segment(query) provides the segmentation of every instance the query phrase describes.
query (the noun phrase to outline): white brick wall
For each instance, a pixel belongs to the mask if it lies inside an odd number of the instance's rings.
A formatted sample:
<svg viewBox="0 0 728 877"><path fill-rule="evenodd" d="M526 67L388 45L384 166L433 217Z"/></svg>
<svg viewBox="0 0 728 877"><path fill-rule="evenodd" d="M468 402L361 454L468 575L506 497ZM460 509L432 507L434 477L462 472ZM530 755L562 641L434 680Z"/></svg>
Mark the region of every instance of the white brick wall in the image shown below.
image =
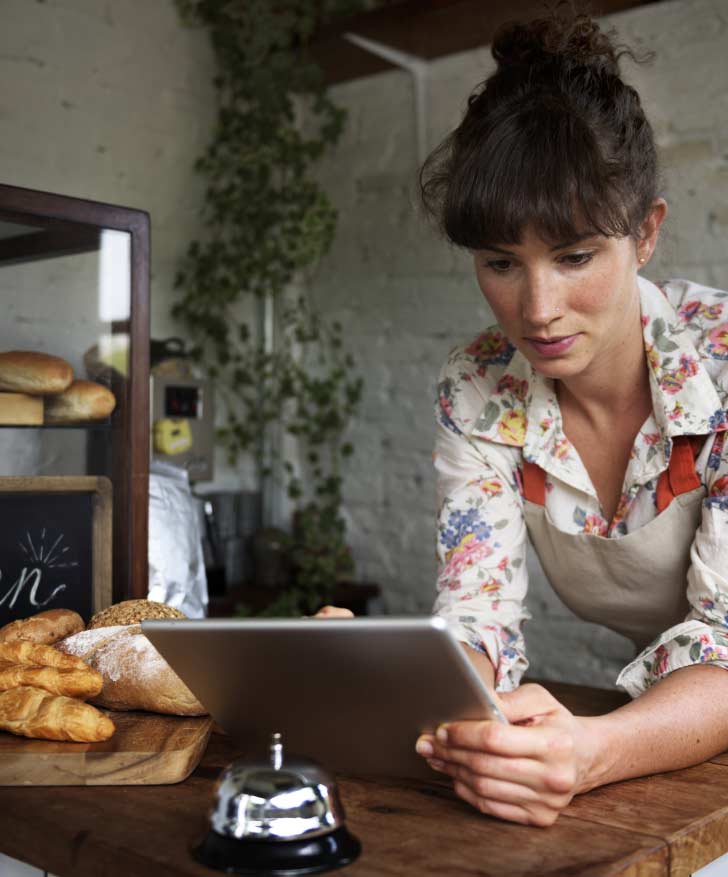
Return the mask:
<svg viewBox="0 0 728 877"><path fill-rule="evenodd" d="M174 0L3 0L0 10L0 176L1 182L148 210L152 221L152 328L157 335L169 334L173 329L168 313L174 271L189 241L198 231L202 181L192 174L192 165L209 140L215 112L213 56L205 32L181 27Z"/></svg>
<svg viewBox="0 0 728 877"><path fill-rule="evenodd" d="M312 291L325 313L350 327L348 339L366 378L363 414L352 435L357 450L345 491L359 576L383 584L387 612L429 611L433 598L435 571L433 543L434 485L429 461L433 431L432 410L437 372L449 349L491 321L473 279L467 256L436 240L415 209L416 151L412 83L407 72L393 71L334 87L334 98L350 112L349 127L340 148L320 168L320 178L341 212L338 239L312 282ZM726 0L673 0L609 17L623 41L658 52L653 65L637 68L625 61L627 75L641 93L665 159L666 192L671 208L667 232L649 276L686 276L728 288L728 122L728 56L725 52L728 12ZM609 686L631 653L629 644L614 634L575 619L551 591L534 562L529 604L535 618L526 629L533 673L551 678ZM446 58L429 65L428 126L431 148L459 120L467 93L494 68L487 48Z"/></svg>
<svg viewBox="0 0 728 877"><path fill-rule="evenodd" d="M206 30L181 27L175 0L1 0L0 19L0 182L142 209L150 212L152 228L151 299L151 328L153 338L182 333L170 317L174 276L190 240L199 235L204 181L191 169L210 141L216 116L215 63ZM251 486L252 466L231 472L221 451L216 457L216 485L228 488ZM58 263L44 262L37 271L58 270Z"/></svg>

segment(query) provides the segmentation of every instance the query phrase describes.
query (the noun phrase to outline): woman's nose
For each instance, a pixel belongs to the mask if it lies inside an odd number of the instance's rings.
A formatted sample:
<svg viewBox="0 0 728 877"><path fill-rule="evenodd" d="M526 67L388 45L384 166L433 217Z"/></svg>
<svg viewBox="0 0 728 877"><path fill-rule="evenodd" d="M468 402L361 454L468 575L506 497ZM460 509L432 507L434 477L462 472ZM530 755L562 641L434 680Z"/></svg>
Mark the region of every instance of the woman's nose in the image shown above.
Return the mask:
<svg viewBox="0 0 728 877"><path fill-rule="evenodd" d="M522 317L525 324L534 328L546 327L562 314L558 284L543 275L532 273L525 278L521 296L522 308Z"/></svg>

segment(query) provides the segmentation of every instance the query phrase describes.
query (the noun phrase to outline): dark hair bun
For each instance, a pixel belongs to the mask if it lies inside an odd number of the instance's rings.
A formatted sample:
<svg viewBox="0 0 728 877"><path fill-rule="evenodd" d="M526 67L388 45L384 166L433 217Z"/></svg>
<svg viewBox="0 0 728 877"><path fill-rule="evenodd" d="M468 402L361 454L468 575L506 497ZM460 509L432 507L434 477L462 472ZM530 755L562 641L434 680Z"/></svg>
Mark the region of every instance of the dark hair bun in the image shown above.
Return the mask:
<svg viewBox="0 0 728 877"><path fill-rule="evenodd" d="M618 64L625 54L639 63L652 55L637 58L627 47L618 44L587 15L575 11L572 0L565 0L536 21L507 25L496 34L491 51L499 67L471 93L463 121L428 158L420 175L423 202L451 242L475 251L489 245L518 243L527 227L535 228L544 240L556 242L576 239L587 230L603 235L640 237L643 223L658 193L657 157L653 134L636 90L620 78Z"/></svg>
<svg viewBox="0 0 728 877"><path fill-rule="evenodd" d="M586 14L575 14L567 4L560 4L549 17L535 20L526 24L505 24L496 35L492 47L492 54L501 70L507 67L541 67L562 65L590 67L593 71L619 75L618 60L622 52L618 52L608 36L601 31L597 23Z"/></svg>

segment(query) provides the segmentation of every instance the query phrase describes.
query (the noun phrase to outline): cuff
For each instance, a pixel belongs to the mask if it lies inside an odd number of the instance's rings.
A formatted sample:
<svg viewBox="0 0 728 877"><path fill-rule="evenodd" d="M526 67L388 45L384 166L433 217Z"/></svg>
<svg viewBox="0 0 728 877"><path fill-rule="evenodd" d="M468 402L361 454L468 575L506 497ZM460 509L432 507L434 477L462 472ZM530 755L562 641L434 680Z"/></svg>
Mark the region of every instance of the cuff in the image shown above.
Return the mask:
<svg viewBox="0 0 728 877"><path fill-rule="evenodd" d="M457 639L465 643L475 650L487 655L496 669L496 691L511 691L517 688L528 666L528 661L522 646L522 636L497 625L488 625L481 627L465 623L453 623L452 630Z"/></svg>
<svg viewBox="0 0 728 877"><path fill-rule="evenodd" d="M696 619L672 627L644 649L634 660L623 669L616 680L616 684L626 690L634 699L658 681L676 670L685 667L705 663L715 664L728 669L728 632L723 628L717 628Z"/></svg>

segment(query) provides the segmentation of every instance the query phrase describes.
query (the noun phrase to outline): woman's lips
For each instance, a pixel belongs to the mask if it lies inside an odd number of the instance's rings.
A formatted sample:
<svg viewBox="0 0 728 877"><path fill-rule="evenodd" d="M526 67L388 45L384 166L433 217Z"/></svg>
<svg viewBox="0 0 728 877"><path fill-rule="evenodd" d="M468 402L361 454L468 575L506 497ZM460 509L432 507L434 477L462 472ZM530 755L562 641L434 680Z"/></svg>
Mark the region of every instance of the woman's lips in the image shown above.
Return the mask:
<svg viewBox="0 0 728 877"><path fill-rule="evenodd" d="M551 340L541 339L530 337L526 339L541 356L550 357L556 357L566 352L573 344L579 336L575 333L574 335L564 336Z"/></svg>

